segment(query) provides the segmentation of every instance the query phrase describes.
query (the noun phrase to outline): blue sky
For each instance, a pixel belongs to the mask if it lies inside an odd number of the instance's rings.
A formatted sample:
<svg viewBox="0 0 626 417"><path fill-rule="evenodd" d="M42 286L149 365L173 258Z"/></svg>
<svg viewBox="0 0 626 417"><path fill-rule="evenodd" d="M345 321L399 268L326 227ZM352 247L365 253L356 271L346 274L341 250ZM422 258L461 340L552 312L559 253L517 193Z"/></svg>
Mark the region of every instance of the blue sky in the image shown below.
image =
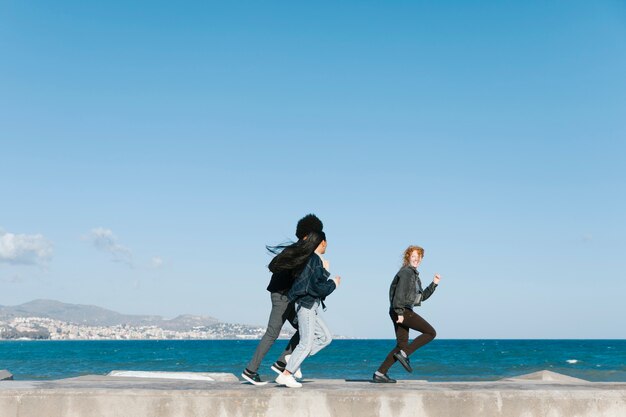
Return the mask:
<svg viewBox="0 0 626 417"><path fill-rule="evenodd" d="M342 275L343 284L328 300L327 321L334 332L348 336L393 338L386 295L405 246L417 243L427 249L420 273L426 285L436 271L444 277L436 294L418 310L446 338L624 338L626 245L626 7L623 2L318 2L309 4L288 2L134 2L7 2L0 4L0 305L13 305L39 298L98 305L122 312L173 316L183 313L211 315L225 321L264 324L270 309L266 246L292 238L298 218L313 211L324 220L332 272Z"/></svg>

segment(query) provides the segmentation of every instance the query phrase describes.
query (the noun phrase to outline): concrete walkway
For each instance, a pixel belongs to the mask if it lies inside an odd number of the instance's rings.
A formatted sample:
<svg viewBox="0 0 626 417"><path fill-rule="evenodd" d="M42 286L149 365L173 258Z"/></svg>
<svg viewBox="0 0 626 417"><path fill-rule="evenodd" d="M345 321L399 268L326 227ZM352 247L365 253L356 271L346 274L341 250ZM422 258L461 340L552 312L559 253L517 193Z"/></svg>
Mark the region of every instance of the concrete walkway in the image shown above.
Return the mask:
<svg viewBox="0 0 626 417"><path fill-rule="evenodd" d="M0 381L0 417L84 417L91 416L114 417L179 417L252 417L310 416L315 417L425 416L430 417L512 416L573 417L626 417L626 383L592 383L573 379L562 381L550 376L523 377L493 382L467 382L443 383L400 381L396 384L374 384L367 381L323 380L305 380L302 389L289 389L272 383L259 387L234 381L234 376L227 374L210 374L217 381L208 381L106 376L90 376L52 381Z"/></svg>

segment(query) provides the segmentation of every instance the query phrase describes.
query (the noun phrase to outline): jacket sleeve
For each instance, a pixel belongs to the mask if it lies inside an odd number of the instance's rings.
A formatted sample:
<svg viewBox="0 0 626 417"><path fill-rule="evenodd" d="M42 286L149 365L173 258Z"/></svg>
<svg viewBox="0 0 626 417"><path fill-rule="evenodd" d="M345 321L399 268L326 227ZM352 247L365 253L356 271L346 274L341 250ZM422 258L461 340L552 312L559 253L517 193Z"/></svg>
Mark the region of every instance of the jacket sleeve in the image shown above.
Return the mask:
<svg viewBox="0 0 626 417"><path fill-rule="evenodd" d="M398 280L397 281L395 292L393 297L392 306L393 310L400 316L403 315L407 297L410 290L410 277L407 271L400 270L397 275Z"/></svg>
<svg viewBox="0 0 626 417"><path fill-rule="evenodd" d="M335 280L329 279L330 273L323 268L321 262L320 262L313 265L310 279L309 294L315 297L324 298L331 294L336 288ZM307 269L309 266L307 264Z"/></svg>
<svg viewBox="0 0 626 417"><path fill-rule="evenodd" d="M433 282L431 282L431 284L423 290L422 295L422 301L424 301L428 299L434 292L437 286L438 285Z"/></svg>

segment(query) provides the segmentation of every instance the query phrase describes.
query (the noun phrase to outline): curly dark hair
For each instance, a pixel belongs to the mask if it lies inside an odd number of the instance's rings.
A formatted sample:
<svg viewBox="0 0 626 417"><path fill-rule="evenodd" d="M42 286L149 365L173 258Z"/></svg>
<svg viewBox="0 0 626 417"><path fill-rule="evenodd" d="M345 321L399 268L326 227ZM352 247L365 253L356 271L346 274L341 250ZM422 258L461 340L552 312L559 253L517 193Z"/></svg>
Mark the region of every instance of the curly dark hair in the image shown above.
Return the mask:
<svg viewBox="0 0 626 417"><path fill-rule="evenodd" d="M321 220L317 216L313 214L308 214L302 218L298 221L296 230L295 234L298 239L301 240L312 232L323 232L323 224Z"/></svg>

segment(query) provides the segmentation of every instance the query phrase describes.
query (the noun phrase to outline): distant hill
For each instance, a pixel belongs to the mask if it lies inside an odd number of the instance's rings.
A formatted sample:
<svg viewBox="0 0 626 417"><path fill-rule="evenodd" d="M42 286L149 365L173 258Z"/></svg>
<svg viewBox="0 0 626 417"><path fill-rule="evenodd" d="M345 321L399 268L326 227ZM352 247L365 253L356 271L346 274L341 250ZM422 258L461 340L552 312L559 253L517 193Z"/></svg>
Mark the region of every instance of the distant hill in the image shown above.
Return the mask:
<svg viewBox="0 0 626 417"><path fill-rule="evenodd" d="M173 319L167 320L160 316L150 315L128 315L119 313L99 307L90 305L70 304L52 300L34 300L17 306L0 306L0 320L16 317L44 317L77 324L92 326L111 326L127 324L133 326L157 326L164 329L182 331L201 326L210 326L220 323L216 318L205 316L181 315Z"/></svg>

